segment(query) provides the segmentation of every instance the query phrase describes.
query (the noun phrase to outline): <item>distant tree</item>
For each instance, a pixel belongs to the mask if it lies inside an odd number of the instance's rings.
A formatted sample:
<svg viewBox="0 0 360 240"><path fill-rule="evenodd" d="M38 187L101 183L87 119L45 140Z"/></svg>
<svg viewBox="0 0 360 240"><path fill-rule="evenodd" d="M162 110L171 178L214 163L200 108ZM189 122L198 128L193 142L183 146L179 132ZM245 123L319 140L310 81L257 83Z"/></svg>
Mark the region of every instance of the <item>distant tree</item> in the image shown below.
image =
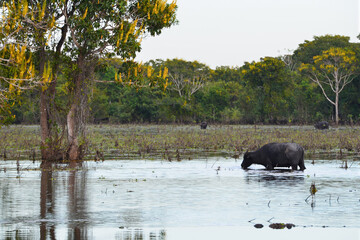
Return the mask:
<svg viewBox="0 0 360 240"><path fill-rule="evenodd" d="M290 86L291 88L291 82L287 79L285 63L278 58L266 57L257 62L247 63L242 67L242 76L249 90L247 96L249 104L253 104L253 107L257 113L261 122L268 120L272 121L279 117L286 114L288 105L287 99L291 93Z"/></svg>
<svg viewBox="0 0 360 240"><path fill-rule="evenodd" d="M214 121L221 121L222 114L227 107L229 107L230 99L230 95L226 88L226 83L223 81L219 81L215 82L211 82L206 85L199 96L196 97L197 101L201 103L207 120Z"/></svg>
<svg viewBox="0 0 360 240"><path fill-rule="evenodd" d="M292 54L287 54L280 56L280 57L282 61L283 61L285 65L288 70L294 72L292 71L296 71L297 67L297 64Z"/></svg>
<svg viewBox="0 0 360 240"><path fill-rule="evenodd" d="M190 101L193 94L194 94L203 87L209 78L210 72L210 68L204 64L194 61L193 62L180 59L175 59L169 60L169 59L162 63L167 67L170 83L168 89L176 92L180 97L184 97L186 101Z"/></svg>
<svg viewBox="0 0 360 240"><path fill-rule="evenodd" d="M302 63L309 64L315 63L313 57L316 56L321 55L323 51L329 50L331 48L339 48L350 47L352 44L348 41L350 41L350 37L338 35L325 35L323 36L315 36L313 41L306 40L304 43L299 44L299 47L294 51L293 55L293 59L300 64Z"/></svg>
<svg viewBox="0 0 360 240"><path fill-rule="evenodd" d="M331 104L335 106L335 121L338 126L339 120L339 96L345 87L347 85L355 78L358 71L358 62L355 55L353 51L341 48L330 48L329 50L323 51L321 55L315 56L313 58L313 64L301 64L300 70L306 74L313 81L320 87L325 97ZM335 98L330 95L333 93L335 94ZM325 88L326 85L330 88Z"/></svg>
<svg viewBox="0 0 360 240"><path fill-rule="evenodd" d="M235 67L223 66L219 66L221 67L216 67L216 69L215 70L211 72L210 80L212 81L216 81L235 82L241 82L241 71L240 67Z"/></svg>

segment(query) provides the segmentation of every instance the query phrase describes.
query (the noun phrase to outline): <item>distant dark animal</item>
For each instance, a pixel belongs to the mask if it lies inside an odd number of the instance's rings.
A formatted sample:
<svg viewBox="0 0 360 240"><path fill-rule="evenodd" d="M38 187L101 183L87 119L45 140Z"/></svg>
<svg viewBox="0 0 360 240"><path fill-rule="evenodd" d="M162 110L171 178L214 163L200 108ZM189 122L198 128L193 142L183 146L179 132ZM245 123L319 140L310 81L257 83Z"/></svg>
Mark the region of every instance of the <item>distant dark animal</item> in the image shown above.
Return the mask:
<svg viewBox="0 0 360 240"><path fill-rule="evenodd" d="M329 129L329 123L325 121L320 121L322 122L319 122L314 125L316 129L322 130L327 129Z"/></svg>
<svg viewBox="0 0 360 240"><path fill-rule="evenodd" d="M276 167L292 167L293 170L297 170L297 166L299 166L301 171L305 170L304 159L304 152L303 148L299 145L295 143L270 143L265 145L259 149L253 152L246 152L244 155L243 161L241 165L243 169L247 169L250 165L255 164L259 164L264 166L268 170L272 170Z"/></svg>
<svg viewBox="0 0 360 240"><path fill-rule="evenodd" d="M201 122L200 126L202 130L203 129L206 129L207 127L207 122Z"/></svg>

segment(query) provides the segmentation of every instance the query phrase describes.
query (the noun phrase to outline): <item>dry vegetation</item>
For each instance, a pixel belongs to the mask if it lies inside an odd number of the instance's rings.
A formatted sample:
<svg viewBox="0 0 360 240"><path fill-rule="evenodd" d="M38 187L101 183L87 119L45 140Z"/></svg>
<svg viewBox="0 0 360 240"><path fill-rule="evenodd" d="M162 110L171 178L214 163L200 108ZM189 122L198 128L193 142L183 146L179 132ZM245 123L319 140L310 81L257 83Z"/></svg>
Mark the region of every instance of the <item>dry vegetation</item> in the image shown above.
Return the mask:
<svg viewBox="0 0 360 240"><path fill-rule="evenodd" d="M95 125L88 128L88 159L103 159L120 159L137 157L150 158L157 158L161 157L170 160L187 159L210 154L222 154L236 158L247 150L254 150L269 142L296 142L303 146L307 155L321 153L334 153L338 155L349 154L358 154L360 150L360 127L341 127L323 131L316 130L311 126L286 126L222 125L211 125L207 130L201 130L198 125ZM40 147L39 126L9 126L0 129L0 148L1 158L8 159L30 159L39 158Z"/></svg>

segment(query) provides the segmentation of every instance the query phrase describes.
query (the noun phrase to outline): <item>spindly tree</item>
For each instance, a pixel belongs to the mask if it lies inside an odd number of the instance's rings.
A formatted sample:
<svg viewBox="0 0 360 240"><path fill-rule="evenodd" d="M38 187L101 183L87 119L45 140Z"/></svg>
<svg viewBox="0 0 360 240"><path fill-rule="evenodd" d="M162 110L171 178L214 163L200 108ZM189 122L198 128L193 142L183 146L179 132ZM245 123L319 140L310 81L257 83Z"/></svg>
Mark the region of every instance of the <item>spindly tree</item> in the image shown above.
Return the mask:
<svg viewBox="0 0 360 240"><path fill-rule="evenodd" d="M187 61L180 59L169 59L163 62L162 61L160 66L165 66L168 70L169 80L170 80L168 89L177 93L180 98L184 98L185 101L190 101L193 94L200 90L205 84L209 77L210 73L210 68L204 64L196 61Z"/></svg>
<svg viewBox="0 0 360 240"><path fill-rule="evenodd" d="M313 81L320 87L325 97L335 108L335 121L338 126L339 120L339 96L345 87L347 85L355 78L358 71L357 63L357 59L354 52L350 50L341 48L330 48L329 50L323 51L321 55L313 56L313 64L301 64L300 70L303 72Z"/></svg>

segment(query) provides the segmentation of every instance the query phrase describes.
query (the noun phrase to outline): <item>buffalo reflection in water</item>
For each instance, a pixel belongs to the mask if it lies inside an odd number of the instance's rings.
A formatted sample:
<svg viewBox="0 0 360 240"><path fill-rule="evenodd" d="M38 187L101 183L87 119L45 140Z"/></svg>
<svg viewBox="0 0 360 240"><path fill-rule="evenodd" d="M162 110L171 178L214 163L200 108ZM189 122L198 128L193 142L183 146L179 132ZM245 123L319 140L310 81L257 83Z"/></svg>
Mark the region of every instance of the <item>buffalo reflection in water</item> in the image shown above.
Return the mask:
<svg viewBox="0 0 360 240"><path fill-rule="evenodd" d="M292 186L300 184L303 184L305 179L304 175L300 175L296 172L295 172L290 169L279 169L270 171L266 170L247 170L246 181L247 183L256 182L261 182L265 183L270 186L273 185L275 186L281 184L282 186L285 185Z"/></svg>

